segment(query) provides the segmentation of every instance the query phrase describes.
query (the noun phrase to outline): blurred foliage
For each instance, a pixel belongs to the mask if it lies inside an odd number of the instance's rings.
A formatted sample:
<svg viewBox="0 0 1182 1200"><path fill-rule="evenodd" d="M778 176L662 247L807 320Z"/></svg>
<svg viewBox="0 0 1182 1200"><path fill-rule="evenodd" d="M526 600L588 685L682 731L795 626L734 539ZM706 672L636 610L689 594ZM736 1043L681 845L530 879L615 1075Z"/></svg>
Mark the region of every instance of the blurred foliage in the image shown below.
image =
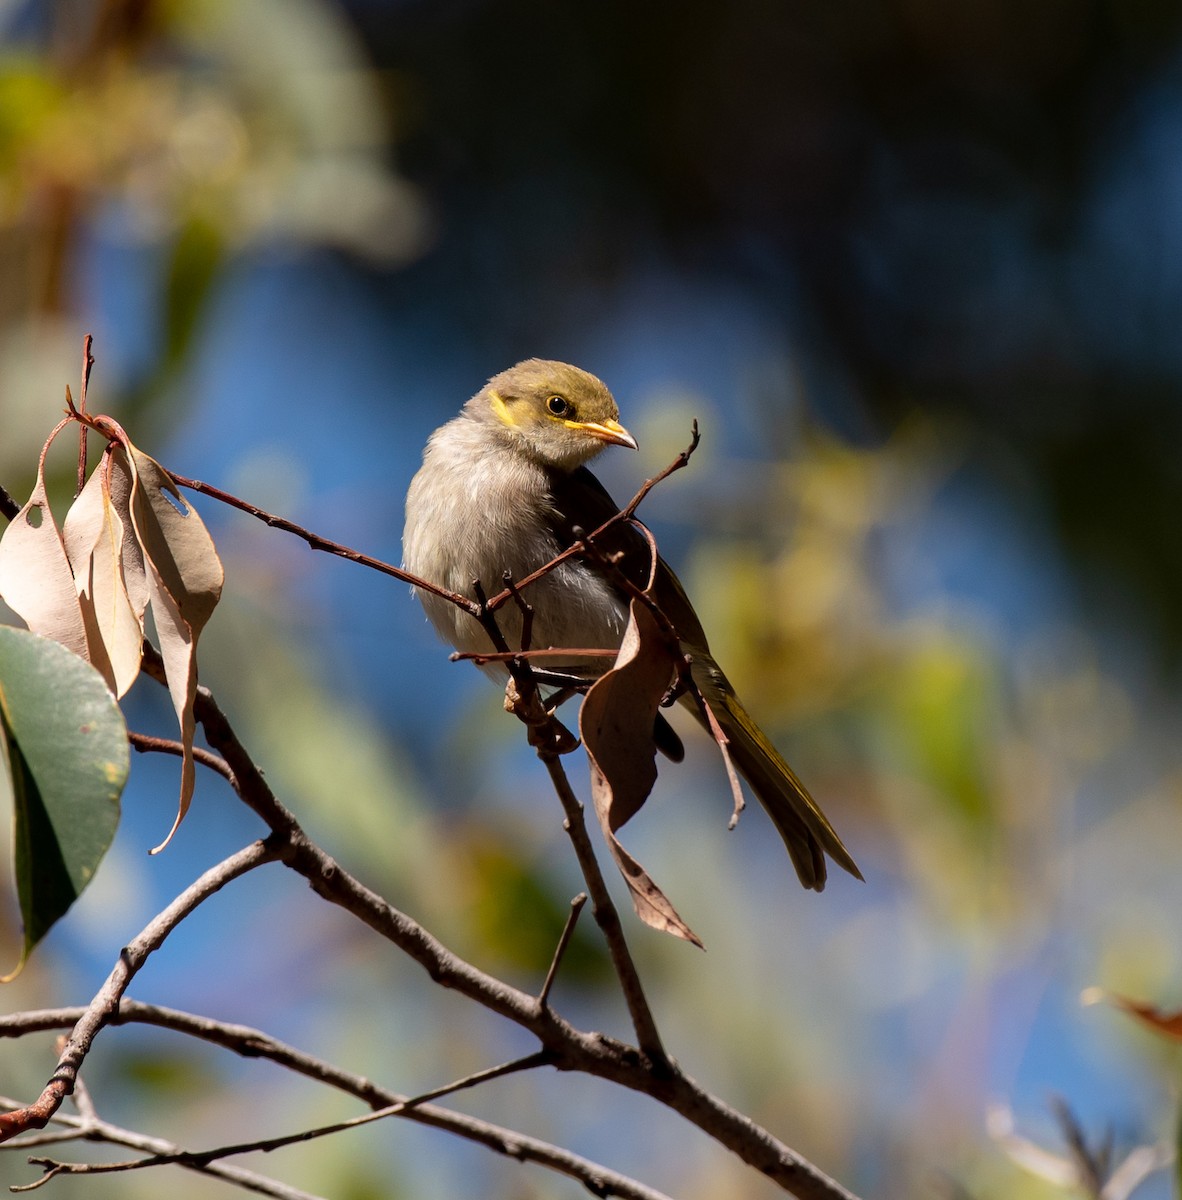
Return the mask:
<svg viewBox="0 0 1182 1200"><path fill-rule="evenodd" d="M490 956L490 969L521 981L521 986L537 988L544 979L570 911L570 903L563 903L563 885L546 859L531 850L532 837L525 831L517 839L485 823L473 821L453 832L448 845L448 874L461 896L469 934L484 955ZM606 951L587 913L578 926L564 956L561 977L564 984L587 988L590 984L614 989L615 983ZM547 857L554 848L545 846Z"/></svg>
<svg viewBox="0 0 1182 1200"><path fill-rule="evenodd" d="M414 190L386 167L387 113L375 77L365 69L355 37L337 13L313 0L120 3L31 5L14 23L25 33L0 51L0 279L0 320L8 350L3 392L10 396L38 394L36 366L44 338L76 316L78 258L97 223L162 255L156 336L145 361L123 384L125 413L146 416L183 367L205 303L232 256L272 238L339 247L390 266L418 254L425 236L424 210Z"/></svg>

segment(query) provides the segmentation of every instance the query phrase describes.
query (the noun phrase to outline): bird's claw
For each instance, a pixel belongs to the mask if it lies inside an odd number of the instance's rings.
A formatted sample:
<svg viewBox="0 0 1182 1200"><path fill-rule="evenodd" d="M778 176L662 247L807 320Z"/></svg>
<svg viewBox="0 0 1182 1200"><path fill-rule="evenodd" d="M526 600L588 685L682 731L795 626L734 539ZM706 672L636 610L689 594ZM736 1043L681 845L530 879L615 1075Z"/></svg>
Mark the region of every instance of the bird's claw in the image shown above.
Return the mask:
<svg viewBox="0 0 1182 1200"><path fill-rule="evenodd" d="M580 741L546 707L536 689L526 698L521 695L515 680L511 679L506 687L504 708L526 724L528 742L542 755L565 755L577 749Z"/></svg>

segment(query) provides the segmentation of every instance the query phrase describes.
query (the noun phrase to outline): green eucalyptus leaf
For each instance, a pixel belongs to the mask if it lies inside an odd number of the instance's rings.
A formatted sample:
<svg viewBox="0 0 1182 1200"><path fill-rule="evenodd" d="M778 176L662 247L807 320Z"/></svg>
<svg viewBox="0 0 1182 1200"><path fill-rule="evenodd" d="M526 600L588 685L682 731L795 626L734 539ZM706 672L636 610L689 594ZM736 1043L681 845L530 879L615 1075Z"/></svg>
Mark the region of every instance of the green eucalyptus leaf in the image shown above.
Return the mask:
<svg viewBox="0 0 1182 1200"><path fill-rule="evenodd" d="M129 750L123 716L101 676L90 665L54 641L20 629L0 626L0 759L13 800L15 880L24 928L24 943L14 976L37 944L87 886L113 838L119 820L119 800L129 771Z"/></svg>

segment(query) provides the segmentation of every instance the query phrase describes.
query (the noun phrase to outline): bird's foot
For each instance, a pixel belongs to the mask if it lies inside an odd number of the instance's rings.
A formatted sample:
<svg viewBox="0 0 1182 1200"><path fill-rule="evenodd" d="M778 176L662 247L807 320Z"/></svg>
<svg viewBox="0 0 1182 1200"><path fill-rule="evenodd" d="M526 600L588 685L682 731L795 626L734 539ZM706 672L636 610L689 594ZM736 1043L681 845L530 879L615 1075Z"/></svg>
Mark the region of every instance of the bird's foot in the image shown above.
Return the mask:
<svg viewBox="0 0 1182 1200"><path fill-rule="evenodd" d="M579 740L554 715L552 710L547 709L538 691L534 688L528 698L521 695L514 680L510 679L506 688L504 708L526 724L528 741L541 755L564 755L578 748Z"/></svg>

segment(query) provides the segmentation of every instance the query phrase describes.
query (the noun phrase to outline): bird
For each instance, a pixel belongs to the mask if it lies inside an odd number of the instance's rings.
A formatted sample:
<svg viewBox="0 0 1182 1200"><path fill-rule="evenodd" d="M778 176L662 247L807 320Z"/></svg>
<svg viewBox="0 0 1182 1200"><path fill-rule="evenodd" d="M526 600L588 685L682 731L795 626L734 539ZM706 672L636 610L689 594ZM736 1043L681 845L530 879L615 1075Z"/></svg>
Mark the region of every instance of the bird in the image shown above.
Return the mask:
<svg viewBox="0 0 1182 1200"><path fill-rule="evenodd" d="M474 580L497 589L503 578L522 580L620 511L608 492L585 464L610 445L637 450L637 442L621 423L618 406L608 387L595 375L565 362L531 358L491 377L454 418L431 434L405 500L403 570L450 592L472 597ZM779 831L803 887L820 892L827 881L827 857L860 880L859 868L817 803L744 706L711 653L703 626L675 572L659 555L654 569L648 540L629 523L619 522L601 547L622 573L643 589L652 573L652 594L691 660L691 676L727 738L730 758ZM611 657L561 656L560 647L618 651L628 622L629 594L603 561L575 555L521 590L532 611L531 646L557 652L533 659L534 666L592 679L609 669ZM434 630L459 653L479 654L491 651L489 635L472 615L433 591L414 589ZM521 646L522 616L515 605L506 605L497 612L498 625L510 646ZM680 758L678 737L661 717L653 738L672 758ZM679 697L705 729L708 723L692 696ZM485 668L505 676L504 665Z"/></svg>

